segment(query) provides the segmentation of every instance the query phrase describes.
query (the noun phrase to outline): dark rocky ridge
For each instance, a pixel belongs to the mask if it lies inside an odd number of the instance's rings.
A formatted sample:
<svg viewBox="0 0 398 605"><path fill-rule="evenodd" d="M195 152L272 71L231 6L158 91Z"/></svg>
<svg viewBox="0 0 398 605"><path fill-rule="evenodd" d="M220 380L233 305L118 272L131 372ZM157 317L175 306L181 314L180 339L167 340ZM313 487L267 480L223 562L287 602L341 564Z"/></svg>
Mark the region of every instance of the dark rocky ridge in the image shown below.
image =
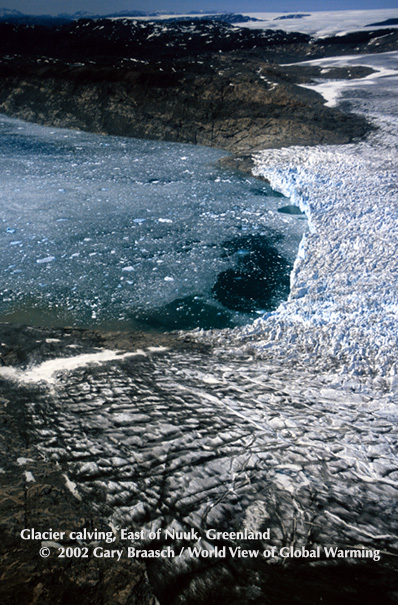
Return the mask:
<svg viewBox="0 0 398 605"><path fill-rule="evenodd" d="M185 57L197 57L216 52L227 52L245 50L257 50L267 62L285 62L289 59L295 62L305 59L354 53L383 52L397 48L398 31L394 28L370 31L352 32L344 35L318 39L303 33L233 27L231 23L208 17L202 19L159 21L144 21L129 19L111 20L107 19L97 20L83 19L59 26L31 25L0 23L0 52L28 56L46 56L65 60L96 59L105 57L142 59L159 63L165 60L175 61Z"/></svg>
<svg viewBox="0 0 398 605"><path fill-rule="evenodd" d="M47 63L18 58L0 64L0 111L9 115L48 125L80 129L105 134L148 138L214 146L238 153L243 153L263 148L292 144L345 143L364 135L368 128L364 119L324 107L321 97L315 93L295 85L283 71L240 55L212 57L207 69L193 62L180 64L178 70L171 67L158 67L127 62L94 64L70 65L57 61Z"/></svg>
<svg viewBox="0 0 398 605"><path fill-rule="evenodd" d="M366 27L384 26L387 26L398 25L398 19L396 18L392 18L384 21L370 24Z"/></svg>
<svg viewBox="0 0 398 605"><path fill-rule="evenodd" d="M296 85L317 75L316 69L308 73L300 66L294 69L277 66L276 63L347 53L390 50L397 47L398 33L394 30L360 33L323 40L315 40L303 34L235 28L227 23L205 19L169 23L130 21L82 20L58 27L31 26L0 24L0 111L12 116L49 125L87 130L99 133L194 143L218 147L240 154L267 147L295 144L345 143L366 134L368 126L364 119L325 106L320 95ZM352 70L347 78L363 74ZM327 77L337 77L332 71Z"/></svg>

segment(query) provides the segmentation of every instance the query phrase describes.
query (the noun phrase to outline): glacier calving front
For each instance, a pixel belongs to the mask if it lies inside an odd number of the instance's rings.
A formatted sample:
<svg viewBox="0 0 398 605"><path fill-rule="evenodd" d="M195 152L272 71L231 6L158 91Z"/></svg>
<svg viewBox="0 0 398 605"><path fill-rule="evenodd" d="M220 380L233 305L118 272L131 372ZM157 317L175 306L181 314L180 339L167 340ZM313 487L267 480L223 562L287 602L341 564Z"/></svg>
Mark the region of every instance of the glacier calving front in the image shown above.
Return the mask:
<svg viewBox="0 0 398 605"><path fill-rule="evenodd" d="M374 78L378 86L350 88L350 104L358 111L365 112L377 128L364 142L341 146L298 147L267 150L257 154L255 173L269 179L271 186L288 196L307 213L310 223L310 233L304 237L291 279L291 293L288 301L280 305L277 311L264 317L245 329L246 336L258 337L256 347L264 352L272 347L272 355L311 364L317 369L347 377L362 376L377 386L390 388L398 385L397 347L398 299L398 203L397 180L398 116L395 92L398 81L397 53L388 53L385 57L378 55L373 62L368 58L362 62L370 65L387 63L390 70L395 61L395 76Z"/></svg>

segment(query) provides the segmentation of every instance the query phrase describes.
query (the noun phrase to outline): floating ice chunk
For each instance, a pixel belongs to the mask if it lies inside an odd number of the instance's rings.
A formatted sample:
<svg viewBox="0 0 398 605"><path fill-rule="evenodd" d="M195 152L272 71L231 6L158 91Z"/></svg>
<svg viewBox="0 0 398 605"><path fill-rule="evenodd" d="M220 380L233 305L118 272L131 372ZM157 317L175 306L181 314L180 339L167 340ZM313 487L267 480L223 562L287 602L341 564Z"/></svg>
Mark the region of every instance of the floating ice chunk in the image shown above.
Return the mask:
<svg viewBox="0 0 398 605"><path fill-rule="evenodd" d="M214 164L224 152L177 144L108 138L106 145L95 135L80 133L77 138L85 144L77 147L76 132L71 132L67 152L58 155L52 141L49 150L44 146L55 139L64 147L64 132L26 124L26 136L39 150L43 145L46 150L39 158L21 153L15 135L16 121L2 117L1 124L5 122L13 135L10 145L16 143L16 166L11 173L8 167L9 150L0 157L7 180L0 197L7 214L3 219L3 288L10 292L8 301L3 298L3 313L19 305L27 297L41 308L49 306L53 311L48 320L57 323L61 309L67 310L71 321L95 326L108 319L132 326L134 310L151 309L146 323L158 322L158 309L172 302L172 292L183 300L204 292L204 311L197 310L199 324L210 328L213 318L217 325L245 322L247 318L225 313L220 321L216 312L206 313L207 304L213 305L212 287L218 273L238 261L225 255L223 245L247 230L254 234L264 227L287 230L279 217L266 217L263 195L275 210L281 203L268 196L268 192L254 180L233 176L224 179L224 171ZM280 252L295 258L294 244L284 237ZM91 314L91 302L97 298L101 300L102 309L95 319ZM16 185L22 189L9 208L9 194ZM185 314L169 310L185 326ZM14 231L24 239L10 246ZM174 319L165 313L164 319L169 327ZM70 181L70 170L73 165L74 179ZM62 189L62 196L52 195ZM14 269L23 273L13 275Z"/></svg>
<svg viewBox="0 0 398 605"><path fill-rule="evenodd" d="M36 263L40 264L49 263L55 260L55 257L53 256L49 256L41 259L38 259L37 258Z"/></svg>

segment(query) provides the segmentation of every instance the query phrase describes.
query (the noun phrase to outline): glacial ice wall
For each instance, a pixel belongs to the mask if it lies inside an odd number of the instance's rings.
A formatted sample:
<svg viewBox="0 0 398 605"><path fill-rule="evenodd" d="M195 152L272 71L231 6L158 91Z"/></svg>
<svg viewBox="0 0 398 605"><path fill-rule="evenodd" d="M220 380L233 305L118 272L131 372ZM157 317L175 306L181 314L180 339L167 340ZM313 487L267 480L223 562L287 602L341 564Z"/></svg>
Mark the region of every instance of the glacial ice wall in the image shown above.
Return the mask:
<svg viewBox="0 0 398 605"><path fill-rule="evenodd" d="M311 365L316 369L341 375L343 383L353 376L369 378L374 386L391 388L398 387L397 343L398 297L398 203L397 180L398 116L395 92L398 80L397 53L388 53L388 57L378 57L377 63L386 62L391 69L394 60L396 76L376 77L381 71L376 72L373 86L350 88L344 97L356 111L365 112L377 128L366 141L343 146L297 147L267 150L257 154L254 173L269 179L272 187L286 195L306 213L309 219L310 231L303 239L291 278L291 293L287 302L280 305L276 312L267 315L244 329L244 335L256 340L256 348L264 353L269 349L272 356ZM374 62L364 58L363 62L374 66Z"/></svg>

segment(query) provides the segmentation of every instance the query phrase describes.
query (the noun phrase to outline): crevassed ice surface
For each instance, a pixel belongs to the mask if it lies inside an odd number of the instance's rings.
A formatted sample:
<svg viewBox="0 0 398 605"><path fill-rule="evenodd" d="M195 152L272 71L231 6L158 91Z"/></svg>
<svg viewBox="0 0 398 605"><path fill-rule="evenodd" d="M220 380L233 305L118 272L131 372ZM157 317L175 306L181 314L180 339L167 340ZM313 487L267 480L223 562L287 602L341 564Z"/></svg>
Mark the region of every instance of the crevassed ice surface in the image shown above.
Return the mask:
<svg viewBox="0 0 398 605"><path fill-rule="evenodd" d="M48 128L1 116L0 124L1 224L0 243L2 259L1 304L0 312L3 318L53 324L102 325L133 328L140 325L164 328L222 327L247 321L251 313L261 309L261 303L239 307L213 291L219 275L230 277L227 295L241 277L236 268L246 261L246 272L256 248L270 245L280 256L286 282L305 227L305 221L276 211L287 203L263 182L225 170L216 162L224 153L216 150L185 145L100 136L74 131ZM286 295L286 289L276 287L271 307Z"/></svg>
<svg viewBox="0 0 398 605"><path fill-rule="evenodd" d="M343 381L353 376L362 377L376 387L396 388L398 383L397 349L398 341L398 174L397 169L398 147L398 110L396 92L398 85L398 52L379 55L323 60L324 65L340 63L370 65L375 71L373 77L357 83L335 82L335 88L341 91L340 103L349 103L351 108L368 116L376 128L366 141L343 146L294 147L286 149L264 151L257 155L255 172L269 179L272 187L290 196L292 201L306 211L311 231L304 237L292 276L292 287L289 300L272 313L244 329L245 336L256 340L256 346L265 354L271 350L273 359L280 358L340 375ZM319 90L323 92L323 84L319 82Z"/></svg>

